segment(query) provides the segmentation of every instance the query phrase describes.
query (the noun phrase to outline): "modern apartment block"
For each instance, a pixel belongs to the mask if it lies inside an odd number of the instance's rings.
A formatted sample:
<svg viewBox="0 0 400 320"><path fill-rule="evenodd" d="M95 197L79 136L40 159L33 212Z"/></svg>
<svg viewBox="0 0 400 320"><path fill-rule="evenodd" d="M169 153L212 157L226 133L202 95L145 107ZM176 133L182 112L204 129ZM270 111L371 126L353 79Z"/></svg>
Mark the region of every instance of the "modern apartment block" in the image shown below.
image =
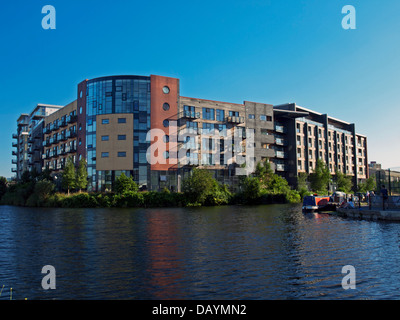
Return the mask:
<svg viewBox="0 0 400 320"><path fill-rule="evenodd" d="M42 141L43 148L42 159L43 169L48 169L56 173L64 168L67 158L71 157L74 162L76 162L77 128L77 102L75 101L61 108L47 116L42 123L43 140Z"/></svg>
<svg viewBox="0 0 400 320"><path fill-rule="evenodd" d="M63 107L61 106L42 104L38 104L32 111L30 114L21 114L17 121L17 133L12 135L13 139L17 139L17 143L13 142L12 146L17 149L12 151L12 155L17 157L16 159L12 159L12 163L16 164L16 168L12 168L12 172L16 172L16 178L20 179L24 171L31 171L36 170L36 172L42 172L42 145L43 137L42 128L44 120L47 116L59 109Z"/></svg>
<svg viewBox="0 0 400 320"><path fill-rule="evenodd" d="M348 123L331 117L326 114L322 114L296 105L293 103L275 106L274 110L277 120L283 129L282 134L284 153L283 159L279 160L284 167L283 174L290 184L295 184L297 177L300 172L312 173L315 167L317 159L321 159L327 164L332 175L338 170L344 174L352 176L354 185L368 178L368 169L367 140L366 136L356 133L355 128L355 124Z"/></svg>
<svg viewBox="0 0 400 320"><path fill-rule="evenodd" d="M131 76L103 77L83 81L77 85L77 99L63 108L58 106L31 126L23 126L32 115L21 115L18 124L21 129L17 136L18 143L23 132L31 138L31 166L21 163L14 171L21 172L27 168L48 168L55 174L61 173L67 158L71 157L77 165L81 158L87 161L89 191L111 190L114 180L123 173L132 177L142 189L159 190L166 187L172 190L179 190L181 181L196 167L205 168L212 171L216 179L235 188L239 179L236 170L240 165L239 159L247 159L251 155L255 163L268 159L274 170L286 178L291 185L296 185L298 172L311 173L318 157L326 161L333 175L336 168L354 177L356 183L368 177L366 137L355 133L355 125L291 104L275 106L269 104L246 101L241 104L181 96L179 79L154 75L148 76ZM162 141L163 148L155 147ZM41 148L34 140L41 142Z"/></svg>

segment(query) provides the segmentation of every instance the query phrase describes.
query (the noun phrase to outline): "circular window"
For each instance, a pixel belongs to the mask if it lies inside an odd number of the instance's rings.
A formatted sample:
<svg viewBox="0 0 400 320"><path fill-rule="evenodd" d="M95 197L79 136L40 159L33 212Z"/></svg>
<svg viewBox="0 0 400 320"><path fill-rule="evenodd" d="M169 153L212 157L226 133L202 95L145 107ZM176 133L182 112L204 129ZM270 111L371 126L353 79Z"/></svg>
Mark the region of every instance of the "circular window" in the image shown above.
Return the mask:
<svg viewBox="0 0 400 320"><path fill-rule="evenodd" d="M165 127L169 127L169 120L164 120L163 123L164 128Z"/></svg>
<svg viewBox="0 0 400 320"><path fill-rule="evenodd" d="M168 103L164 103L163 105L163 109L164 111L168 111L170 109L170 105Z"/></svg>
<svg viewBox="0 0 400 320"><path fill-rule="evenodd" d="M168 143L169 141L169 136L168 135L164 135L163 139L164 143Z"/></svg>
<svg viewBox="0 0 400 320"><path fill-rule="evenodd" d="M164 86L163 88L163 92L166 94L167 94L171 91L170 90L168 86Z"/></svg>

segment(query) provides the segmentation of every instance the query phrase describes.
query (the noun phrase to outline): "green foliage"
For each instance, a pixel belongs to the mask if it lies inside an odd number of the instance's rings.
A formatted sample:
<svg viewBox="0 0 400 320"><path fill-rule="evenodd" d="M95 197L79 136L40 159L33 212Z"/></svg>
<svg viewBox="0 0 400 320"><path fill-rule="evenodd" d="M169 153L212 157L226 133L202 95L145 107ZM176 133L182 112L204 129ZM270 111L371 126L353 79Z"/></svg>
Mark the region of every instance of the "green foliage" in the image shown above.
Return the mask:
<svg viewBox="0 0 400 320"><path fill-rule="evenodd" d="M76 185L76 177L75 166L71 158L68 158L64 169L62 175L62 186L68 193L69 195L70 190L74 189Z"/></svg>
<svg viewBox="0 0 400 320"><path fill-rule="evenodd" d="M8 187L8 183L6 178L2 176L0 178L0 200L7 191Z"/></svg>
<svg viewBox="0 0 400 320"><path fill-rule="evenodd" d="M261 183L259 178L255 177L246 177L242 186L242 191L244 202L253 202L260 197L261 193Z"/></svg>
<svg viewBox="0 0 400 320"><path fill-rule="evenodd" d="M372 177L369 178L365 180L367 181L360 183L359 183L357 192L366 193L367 191L371 191L376 190L376 180Z"/></svg>
<svg viewBox="0 0 400 320"><path fill-rule="evenodd" d="M337 169L336 168L335 176L337 187L337 191L339 191L347 193L351 193L351 190L353 186L352 179L352 177L344 174L340 171Z"/></svg>
<svg viewBox="0 0 400 320"><path fill-rule="evenodd" d="M87 177L88 179L87 166L86 161L87 160L83 159L79 161L79 163L78 167L76 171L76 188L80 190L85 189L86 189L88 182Z"/></svg>
<svg viewBox="0 0 400 320"><path fill-rule="evenodd" d="M301 199L302 199L306 196L311 195L311 193L309 189L308 180L308 174L304 172L300 172L302 173L299 173L297 181L297 190L299 194Z"/></svg>
<svg viewBox="0 0 400 320"><path fill-rule="evenodd" d="M258 162L253 176L247 177L242 181L240 194L234 196L233 201L234 203L257 204L280 203L296 203L301 201L301 196L297 191L290 188L286 179L274 173L270 166L270 162L266 161L263 163Z"/></svg>
<svg viewBox="0 0 400 320"><path fill-rule="evenodd" d="M55 185L51 182L46 180L41 180L43 181L38 181L35 185L33 193L29 196L26 202L26 206L34 207L38 206L39 207L44 205L54 190Z"/></svg>
<svg viewBox="0 0 400 320"><path fill-rule="evenodd" d="M328 185L331 179L331 177L330 172L328 167L321 159L317 159L316 164L314 171L309 177L311 188L314 191L318 191L324 193L322 194L326 194L328 189Z"/></svg>
<svg viewBox="0 0 400 320"><path fill-rule="evenodd" d="M127 192L137 192L138 190L138 185L134 182L132 177L128 177L123 173L116 179L115 184L115 192L118 194L123 194Z"/></svg>
<svg viewBox="0 0 400 320"><path fill-rule="evenodd" d="M209 193L211 193L215 185L215 181L212 176L211 172L209 170L203 169L194 168L192 171L191 176L185 179L182 184L182 190L189 202L193 203L197 203L204 204L205 201Z"/></svg>

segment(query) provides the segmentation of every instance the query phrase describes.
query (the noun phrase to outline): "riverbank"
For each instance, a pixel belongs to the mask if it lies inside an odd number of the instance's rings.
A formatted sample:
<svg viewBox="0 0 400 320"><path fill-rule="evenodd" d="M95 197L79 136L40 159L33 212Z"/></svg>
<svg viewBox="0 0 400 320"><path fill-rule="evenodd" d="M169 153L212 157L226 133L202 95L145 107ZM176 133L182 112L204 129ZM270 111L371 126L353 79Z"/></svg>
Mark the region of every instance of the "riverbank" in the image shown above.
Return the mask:
<svg viewBox="0 0 400 320"><path fill-rule="evenodd" d="M2 198L0 204L5 205L11 205L23 207L65 208L140 208L163 207L190 207L211 206L234 205L250 205L273 204L300 203L297 198L288 198L286 194L281 194L265 193L256 198L248 199L242 194L232 194L228 195L223 193L210 194L202 203L196 202L192 202L185 193L146 191L144 192L127 192L122 194L114 193L90 193L84 192L71 194L57 193L44 197L29 197L25 202L22 197L12 196L6 196Z"/></svg>
<svg viewBox="0 0 400 320"><path fill-rule="evenodd" d="M368 207L362 207L360 208L350 209L338 208L336 211L338 215L351 218L362 219L373 220L396 221L400 221L400 210L389 210L371 209L370 211Z"/></svg>

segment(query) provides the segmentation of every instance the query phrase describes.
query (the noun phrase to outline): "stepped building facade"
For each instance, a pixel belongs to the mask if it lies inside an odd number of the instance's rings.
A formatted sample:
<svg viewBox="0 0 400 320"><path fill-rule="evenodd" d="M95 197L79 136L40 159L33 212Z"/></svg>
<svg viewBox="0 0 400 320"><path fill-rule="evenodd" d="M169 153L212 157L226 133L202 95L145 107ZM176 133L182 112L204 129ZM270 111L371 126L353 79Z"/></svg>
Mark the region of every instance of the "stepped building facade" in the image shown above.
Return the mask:
<svg viewBox="0 0 400 320"><path fill-rule="evenodd" d="M77 85L77 99L65 106L59 106L38 104L30 114L22 114L17 121L17 133L12 135L16 140L12 146L18 149L13 151L16 177L20 178L24 170L37 171L49 169L53 175L60 175L69 157L77 164L84 158L87 163L89 192L110 190L116 178L123 173L134 178L142 190L160 190L166 187L173 191L180 190L182 180L196 167L210 169L217 180L234 188L238 185L239 175L251 173L256 162L268 160L275 171L286 178L291 185L295 186L299 172L312 173L317 159L322 159L328 166L332 174L337 170L352 176L354 185L368 178L367 137L355 132L355 125L299 106L293 103L274 106L270 104L246 101L240 104L181 96L179 79L155 75L147 76L126 75L102 77L83 81Z"/></svg>

